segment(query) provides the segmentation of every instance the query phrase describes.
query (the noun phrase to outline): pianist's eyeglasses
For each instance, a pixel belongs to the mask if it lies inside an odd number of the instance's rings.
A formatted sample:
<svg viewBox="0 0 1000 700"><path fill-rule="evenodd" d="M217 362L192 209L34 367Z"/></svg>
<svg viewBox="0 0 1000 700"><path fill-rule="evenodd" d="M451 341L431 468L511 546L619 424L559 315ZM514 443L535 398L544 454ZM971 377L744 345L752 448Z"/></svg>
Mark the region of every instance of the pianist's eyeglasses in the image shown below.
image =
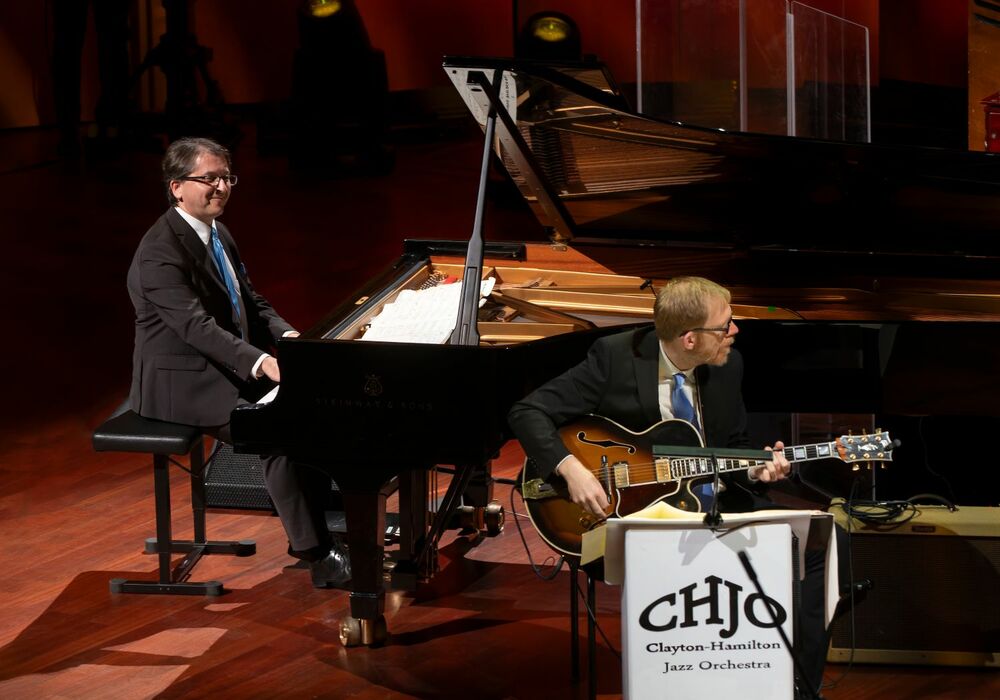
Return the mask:
<svg viewBox="0 0 1000 700"><path fill-rule="evenodd" d="M705 327L691 328L681 333L679 337L684 335L689 332L719 332L728 335L733 325L733 321L731 317L724 326L712 328Z"/></svg>
<svg viewBox="0 0 1000 700"><path fill-rule="evenodd" d="M199 182L213 187L218 187L220 181L225 181L231 187L236 185L238 181L237 175L233 174L215 175L191 176L187 176L174 178L179 181L188 181Z"/></svg>

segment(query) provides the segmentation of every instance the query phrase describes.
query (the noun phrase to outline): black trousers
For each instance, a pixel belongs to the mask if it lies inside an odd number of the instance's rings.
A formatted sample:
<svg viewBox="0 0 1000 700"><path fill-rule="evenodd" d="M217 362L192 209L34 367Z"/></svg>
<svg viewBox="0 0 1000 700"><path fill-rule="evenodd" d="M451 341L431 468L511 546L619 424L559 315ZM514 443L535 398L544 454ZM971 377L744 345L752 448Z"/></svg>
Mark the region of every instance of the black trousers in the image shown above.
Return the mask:
<svg viewBox="0 0 1000 700"><path fill-rule="evenodd" d="M277 511L289 541L289 555L312 562L323 558L331 549L332 541L325 517L325 507L331 493L331 477L323 472L307 465L293 462L282 456L268 456L262 458L264 479L268 491ZM225 443L233 444L229 424L221 426L204 429L206 433Z"/></svg>
<svg viewBox="0 0 1000 700"><path fill-rule="evenodd" d="M804 681L817 693L822 682L830 636L829 628L825 625L825 578L826 568L824 551L807 551L805 555L805 576L801 583L801 601L799 619L800 643L796 645L805 675ZM835 572L835 583L839 589L849 583L848 562L848 540L846 532L839 526L835 524L835 542L838 553L838 572ZM838 605L838 612L842 612Z"/></svg>

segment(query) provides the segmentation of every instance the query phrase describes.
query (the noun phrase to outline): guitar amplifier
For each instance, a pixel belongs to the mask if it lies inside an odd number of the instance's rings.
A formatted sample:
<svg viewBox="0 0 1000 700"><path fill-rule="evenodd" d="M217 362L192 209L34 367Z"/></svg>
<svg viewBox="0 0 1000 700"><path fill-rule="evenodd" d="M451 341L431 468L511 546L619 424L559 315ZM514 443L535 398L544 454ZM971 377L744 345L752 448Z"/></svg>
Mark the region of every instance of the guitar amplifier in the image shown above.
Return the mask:
<svg viewBox="0 0 1000 700"><path fill-rule="evenodd" d="M871 589L859 596L855 605L853 635L850 611L833 624L828 661L845 662L852 660L858 663L879 663L1000 667L1000 508L961 507L951 512L947 507L918 505L915 517L877 525L867 525L854 518L850 521L854 581L871 580ZM838 498L831 506L836 522L847 529L847 517Z"/></svg>

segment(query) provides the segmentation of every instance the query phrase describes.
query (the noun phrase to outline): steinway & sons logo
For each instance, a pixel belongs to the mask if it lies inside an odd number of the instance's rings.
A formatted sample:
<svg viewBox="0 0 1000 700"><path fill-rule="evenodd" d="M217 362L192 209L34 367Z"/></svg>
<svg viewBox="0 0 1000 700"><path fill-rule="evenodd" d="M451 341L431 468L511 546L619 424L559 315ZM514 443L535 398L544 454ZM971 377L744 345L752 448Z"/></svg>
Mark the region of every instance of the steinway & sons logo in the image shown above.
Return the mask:
<svg viewBox="0 0 1000 700"><path fill-rule="evenodd" d="M373 375L366 375L366 380L363 389L364 393L369 396L374 397L380 396L383 393L383 389L380 378L378 375L371 374Z"/></svg>
<svg viewBox="0 0 1000 700"><path fill-rule="evenodd" d="M372 411L396 411L412 413L427 413L434 410L434 403L423 398L416 399L405 397L383 397L385 390L381 377L376 374L366 374L361 389L364 396L340 396L320 395L313 398L313 404L328 409L339 410L346 409Z"/></svg>

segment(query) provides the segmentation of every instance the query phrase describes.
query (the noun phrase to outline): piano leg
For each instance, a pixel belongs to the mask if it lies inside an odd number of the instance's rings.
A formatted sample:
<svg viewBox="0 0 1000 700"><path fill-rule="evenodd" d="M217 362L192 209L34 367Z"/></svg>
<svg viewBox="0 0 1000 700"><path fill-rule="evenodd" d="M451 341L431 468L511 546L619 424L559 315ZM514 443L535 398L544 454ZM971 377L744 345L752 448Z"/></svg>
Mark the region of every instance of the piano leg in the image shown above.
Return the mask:
<svg viewBox="0 0 1000 700"><path fill-rule="evenodd" d="M385 513L386 497L380 485L364 488L338 479L345 511L349 552L352 574L350 600L350 616L341 622L340 635L343 646L374 645L383 644L387 636L384 614L385 596L383 578L383 567L385 532Z"/></svg>
<svg viewBox="0 0 1000 700"><path fill-rule="evenodd" d="M484 464L472 466L472 472L462 497L462 504L483 509L493 500L494 482L492 476L492 462L488 461Z"/></svg>
<svg viewBox="0 0 1000 700"><path fill-rule="evenodd" d="M415 591L418 582L429 578L437 572L437 553L436 548L423 557L424 561L418 566L417 558L426 540L430 524L430 515L428 505L429 469L412 469L399 474L400 543L396 567L392 571L392 587Z"/></svg>

